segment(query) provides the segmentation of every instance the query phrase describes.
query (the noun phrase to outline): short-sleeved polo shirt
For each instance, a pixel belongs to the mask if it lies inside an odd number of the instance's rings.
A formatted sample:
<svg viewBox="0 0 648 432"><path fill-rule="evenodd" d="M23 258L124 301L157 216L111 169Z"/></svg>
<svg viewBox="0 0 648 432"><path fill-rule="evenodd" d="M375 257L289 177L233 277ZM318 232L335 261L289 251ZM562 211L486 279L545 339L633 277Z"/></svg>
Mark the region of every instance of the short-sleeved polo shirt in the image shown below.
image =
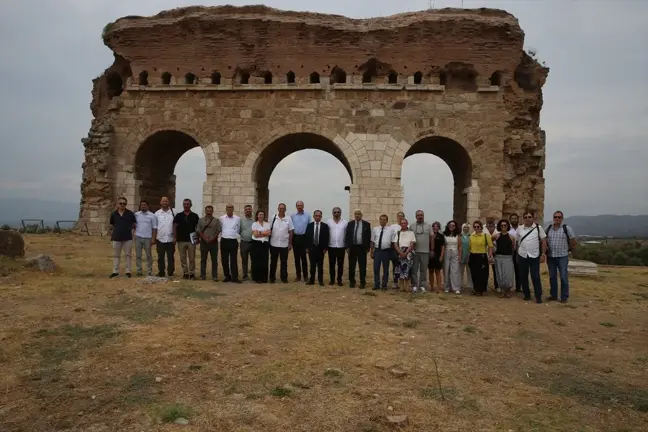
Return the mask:
<svg viewBox="0 0 648 432"><path fill-rule="evenodd" d="M200 218L196 213L192 212L188 214L183 212L176 214L174 219L174 223L176 226L176 242L191 242L190 234L196 231L196 227L198 224Z"/></svg>

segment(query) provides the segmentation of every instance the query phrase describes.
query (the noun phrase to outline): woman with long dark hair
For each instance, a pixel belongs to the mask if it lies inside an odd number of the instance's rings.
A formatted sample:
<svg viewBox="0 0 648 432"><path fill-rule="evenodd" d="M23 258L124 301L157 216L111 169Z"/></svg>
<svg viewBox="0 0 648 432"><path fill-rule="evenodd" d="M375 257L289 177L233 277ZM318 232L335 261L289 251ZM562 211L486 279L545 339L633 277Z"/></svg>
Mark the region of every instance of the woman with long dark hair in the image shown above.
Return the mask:
<svg viewBox="0 0 648 432"><path fill-rule="evenodd" d="M443 264L445 244L445 238L441 232L441 222L435 221L432 225L433 230L432 239L430 258L428 267L429 277L430 291L439 292L444 289L442 268L443 270ZM435 278L436 280L436 289L435 286Z"/></svg>
<svg viewBox="0 0 648 432"><path fill-rule="evenodd" d="M512 291L515 281L515 270L513 262L513 257L516 241L513 235L509 234L510 225L507 220L503 219L498 222L497 228L498 232L494 233L493 240L496 249L495 260L496 274L498 285L502 292L499 298L510 298L512 295Z"/></svg>
<svg viewBox="0 0 648 432"><path fill-rule="evenodd" d="M483 232L483 225L481 221L477 220L473 224L474 233L470 236L470 250L469 265L472 278L474 291L473 295L483 296L486 291L488 283L490 262L492 261L493 245L492 240L489 234Z"/></svg>
<svg viewBox="0 0 648 432"><path fill-rule="evenodd" d="M453 220L448 222L443 233L445 240L445 250L443 264L445 283L445 291L447 294L451 290L457 294L460 294L461 285L460 261L462 244L457 222Z"/></svg>
<svg viewBox="0 0 648 432"><path fill-rule="evenodd" d="M269 243L271 232L271 228L269 223L265 221L265 212L261 210L257 210L255 217L255 221L251 227L252 231L251 252L251 270L252 280L258 283L267 283L269 274L268 264L269 254Z"/></svg>

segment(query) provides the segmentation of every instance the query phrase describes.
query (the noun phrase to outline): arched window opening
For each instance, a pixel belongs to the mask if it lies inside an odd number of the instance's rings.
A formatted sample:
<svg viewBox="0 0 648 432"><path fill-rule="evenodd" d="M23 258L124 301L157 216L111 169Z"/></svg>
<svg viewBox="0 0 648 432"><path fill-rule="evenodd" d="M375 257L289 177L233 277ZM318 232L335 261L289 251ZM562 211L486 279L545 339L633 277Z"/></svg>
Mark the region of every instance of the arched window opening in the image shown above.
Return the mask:
<svg viewBox="0 0 648 432"><path fill-rule="evenodd" d="M445 71L441 71L439 75L439 81L440 85L446 86L447 84L447 74Z"/></svg>
<svg viewBox="0 0 648 432"><path fill-rule="evenodd" d="M240 84L249 84L250 74L247 72L242 72L240 76Z"/></svg>
<svg viewBox="0 0 648 432"><path fill-rule="evenodd" d="M139 73L138 84L141 86L147 86L148 84L148 73L147 71L143 71Z"/></svg>
<svg viewBox="0 0 648 432"><path fill-rule="evenodd" d="M447 65L445 69L447 76L445 85L447 89L459 89L465 91L477 91L477 73L473 65L460 62L452 62Z"/></svg>
<svg viewBox="0 0 648 432"><path fill-rule="evenodd" d="M164 72L161 77L162 79L162 84L167 85L169 85L171 82L172 75L168 72Z"/></svg>
<svg viewBox="0 0 648 432"><path fill-rule="evenodd" d="M193 73L189 72L190 73L185 74L185 84L192 85L196 83L196 77Z"/></svg>
<svg viewBox="0 0 648 432"><path fill-rule="evenodd" d="M164 130L155 133L144 140L138 149L135 158L134 174L138 185L136 192L136 198L148 201L150 207L153 211L159 208L160 199L164 196L168 197L171 202L172 207L181 207L183 198L191 198L194 204L194 210L201 215L200 207L202 199L202 185L206 176L206 169L196 169L201 160L205 168L205 156L198 143L191 136L176 130Z"/></svg>
<svg viewBox="0 0 648 432"><path fill-rule="evenodd" d="M414 84L421 84L422 82L423 75L422 72L418 71L414 74Z"/></svg>
<svg viewBox="0 0 648 432"><path fill-rule="evenodd" d="M263 75L265 85L266 84L272 84L273 77L271 72L270 71L266 71Z"/></svg>
<svg viewBox="0 0 648 432"><path fill-rule="evenodd" d="M320 135L309 133L294 133L277 139L262 151L253 167L253 180L257 186L256 195L258 208L266 211L266 216L271 217L276 212L279 202L286 203L289 212L294 210L295 202L299 200L305 201L306 211L310 213L317 209L322 210L324 220L330 218L332 208L337 206L342 208L344 217L348 219L350 194L347 188L353 181L351 167L343 152L335 143ZM322 182L322 177L328 180Z"/></svg>
<svg viewBox="0 0 648 432"><path fill-rule="evenodd" d="M401 177L404 190L404 204L407 217L413 217L416 210L421 209L425 211L426 220L430 223L437 219L444 227L446 222L452 219L462 223L467 221L468 211L468 197L465 190L471 186L472 172L472 164L468 152L456 141L443 137L428 137L420 140L410 147L405 156L402 168ZM434 194L429 192L429 184L434 184Z"/></svg>
<svg viewBox="0 0 648 432"><path fill-rule="evenodd" d="M214 85L220 85L221 83L221 74L218 72L213 72L211 75L211 84Z"/></svg>
<svg viewBox="0 0 648 432"><path fill-rule="evenodd" d="M397 84L398 82L398 74L394 71L390 71L390 72L388 75L388 83L391 84Z"/></svg>
<svg viewBox="0 0 648 432"><path fill-rule="evenodd" d="M362 79L362 83L372 83L374 77L371 71L365 71L363 74Z"/></svg>
<svg viewBox="0 0 648 432"><path fill-rule="evenodd" d="M319 73L315 72L312 72L310 75L310 83L312 84L316 84L320 83L320 77Z"/></svg>
<svg viewBox="0 0 648 432"><path fill-rule="evenodd" d="M332 69L331 74L331 82L335 84L342 84L346 83L347 76L344 70L341 69L336 66Z"/></svg>
<svg viewBox="0 0 648 432"><path fill-rule="evenodd" d="M491 75L490 80L490 85L493 86L501 86L501 82L502 78L501 73L498 71L496 71Z"/></svg>
<svg viewBox="0 0 648 432"><path fill-rule="evenodd" d="M123 92L123 82L121 77L118 73L114 72L109 72L106 77L106 81L108 89L108 95L110 98L118 96Z"/></svg>
<svg viewBox="0 0 648 432"><path fill-rule="evenodd" d="M293 84L295 83L295 79L296 77L294 72L293 71L289 71L286 76L287 83L289 84Z"/></svg>

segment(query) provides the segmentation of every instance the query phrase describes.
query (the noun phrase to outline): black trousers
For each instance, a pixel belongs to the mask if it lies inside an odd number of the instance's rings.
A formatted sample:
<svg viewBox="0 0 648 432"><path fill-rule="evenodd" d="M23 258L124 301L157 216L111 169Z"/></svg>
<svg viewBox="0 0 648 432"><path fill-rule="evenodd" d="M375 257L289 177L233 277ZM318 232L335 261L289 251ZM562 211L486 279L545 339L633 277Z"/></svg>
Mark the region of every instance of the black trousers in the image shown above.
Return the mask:
<svg viewBox="0 0 648 432"><path fill-rule="evenodd" d="M250 245L251 271L252 280L259 283L267 283L269 271L268 266L269 242L264 242L252 240Z"/></svg>
<svg viewBox="0 0 648 432"><path fill-rule="evenodd" d="M208 243L201 239L200 246L200 277L206 277L206 270L208 254L210 255L211 263L211 273L212 279L216 279L218 275L218 243L216 242Z"/></svg>
<svg viewBox="0 0 648 432"><path fill-rule="evenodd" d="M306 249L306 235L294 235L293 240L293 251L296 273L297 278L301 278L303 274L304 279L308 276L308 265Z"/></svg>
<svg viewBox="0 0 648 432"><path fill-rule="evenodd" d="M270 277L269 275L270 282L274 282L276 279L277 261L280 260L280 278L282 282L286 283L288 279L287 265L288 255L289 250L288 247L282 248L278 247L270 246Z"/></svg>
<svg viewBox="0 0 648 432"><path fill-rule="evenodd" d="M522 281L520 275L519 256L518 252L513 254L513 259L515 278L515 285L516 291L521 291Z"/></svg>
<svg viewBox="0 0 648 432"><path fill-rule="evenodd" d="M487 254L475 254L471 253L469 257L469 266L473 283L473 288L475 292L481 293L486 292L489 278L489 266Z"/></svg>
<svg viewBox="0 0 648 432"><path fill-rule="evenodd" d="M366 283L367 259L367 250L361 245L354 245L349 248L349 280L352 285L355 285L356 281L355 277L356 265L357 263L359 266L360 284L364 286Z"/></svg>
<svg viewBox="0 0 648 432"><path fill-rule="evenodd" d="M320 284L324 283L323 282L323 269L324 259L325 253L323 249L319 247L314 247L309 251L310 269L310 277L309 281L314 284L315 278L315 274L317 270L317 279Z"/></svg>
<svg viewBox="0 0 648 432"><path fill-rule="evenodd" d="M231 239L221 238L221 261L223 269L223 272L225 279L230 279L233 281L238 281L238 264L237 260L238 256L238 239Z"/></svg>
<svg viewBox="0 0 648 432"><path fill-rule="evenodd" d="M158 271L160 275L164 275L165 271L165 254L166 256L168 276L173 276L175 268L174 263L174 258L175 246L173 242L163 243L158 241L156 244L156 249L158 257Z"/></svg>
<svg viewBox="0 0 648 432"><path fill-rule="evenodd" d="M342 282L342 278L344 262L344 258L346 253L346 248L328 248L329 260L329 267L330 281L336 281L341 284ZM337 265L337 279L336 276L336 263Z"/></svg>

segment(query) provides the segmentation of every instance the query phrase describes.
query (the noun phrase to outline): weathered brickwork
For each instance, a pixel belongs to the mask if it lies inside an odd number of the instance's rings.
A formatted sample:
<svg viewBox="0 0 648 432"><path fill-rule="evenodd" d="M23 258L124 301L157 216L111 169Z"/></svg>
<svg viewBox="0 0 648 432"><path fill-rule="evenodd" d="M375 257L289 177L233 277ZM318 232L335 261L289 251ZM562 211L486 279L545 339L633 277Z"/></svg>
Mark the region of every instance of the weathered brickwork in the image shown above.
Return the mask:
<svg viewBox="0 0 648 432"><path fill-rule="evenodd" d="M104 40L115 52L116 61L94 84L92 109L95 117L86 145L80 220L94 226L105 223L117 197L123 194L132 204L146 198L155 207L163 194L175 200L175 163L186 151L199 145L205 153L207 178L203 186L203 202L223 211L226 203L233 203L239 212L245 204L267 209L269 178L275 166L289 154L306 148L321 149L338 158L349 171L351 208L361 208L372 222L383 212L393 216L402 206L401 167L405 158L414 153L433 153L447 162L455 178L454 218L461 221L506 215L529 208L543 210L545 135L539 127L542 91L548 71L523 52L523 35L515 18L500 10L450 10L430 11L369 20L352 20L344 17L278 11L264 7L175 9L150 18L127 17L105 27Z"/></svg>

